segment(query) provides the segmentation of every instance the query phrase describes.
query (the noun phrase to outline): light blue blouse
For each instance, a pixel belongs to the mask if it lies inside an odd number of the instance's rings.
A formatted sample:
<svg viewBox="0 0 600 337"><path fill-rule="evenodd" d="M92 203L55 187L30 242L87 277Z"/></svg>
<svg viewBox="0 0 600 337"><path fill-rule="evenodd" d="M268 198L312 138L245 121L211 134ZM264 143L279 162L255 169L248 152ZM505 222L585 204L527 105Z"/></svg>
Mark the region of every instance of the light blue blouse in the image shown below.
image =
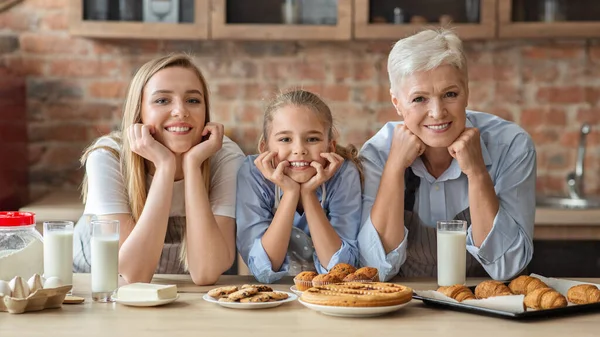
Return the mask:
<svg viewBox="0 0 600 337"><path fill-rule="evenodd" d="M279 270L274 271L269 258L262 245L261 239L274 217L275 184L267 180L255 166L254 161L257 155L253 155L246 158L238 173L237 190L236 220L237 224L237 246L241 256L257 280L263 283L272 283L289 274L294 275L303 270L290 270L289 253L286 257L283 264ZM346 160L330 180L325 183L326 196L323 206L329 220L342 241L342 246L332 257L327 266L323 266L314 252L311 256L317 273L325 273L337 263L348 263L356 266L358 259L358 250L356 240L361 219L361 186L357 167L350 161ZM296 213L294 217L293 226L310 236L308 224L305 214ZM317 198L322 201L322 189L317 189Z"/></svg>
<svg viewBox="0 0 600 337"><path fill-rule="evenodd" d="M364 145L360 152L363 162L365 174L365 187L363 195L362 223L358 238L360 264L378 268L381 280L388 280L399 273L406 276L435 276L437 272L436 240L435 235L436 221L454 219L466 214L462 219L468 219L467 250L493 279L505 280L515 276L527 266L533 256L533 234L535 211L536 169L536 153L534 144L528 134L516 124L486 113L467 111L466 126L479 128L484 162L491 177L500 203L498 212L494 218L492 230L479 248L474 245L470 220L467 177L461 171L455 158L448 169L437 179L430 175L419 157L411 166L413 173L421 179L416 194L412 217L408 221L405 213L405 226L422 233L413 237L416 242L409 240L409 229L405 227L405 238L397 248L386 254L370 216L386 161L389 155L394 127L401 122L389 122ZM420 263L410 264L411 257Z"/></svg>

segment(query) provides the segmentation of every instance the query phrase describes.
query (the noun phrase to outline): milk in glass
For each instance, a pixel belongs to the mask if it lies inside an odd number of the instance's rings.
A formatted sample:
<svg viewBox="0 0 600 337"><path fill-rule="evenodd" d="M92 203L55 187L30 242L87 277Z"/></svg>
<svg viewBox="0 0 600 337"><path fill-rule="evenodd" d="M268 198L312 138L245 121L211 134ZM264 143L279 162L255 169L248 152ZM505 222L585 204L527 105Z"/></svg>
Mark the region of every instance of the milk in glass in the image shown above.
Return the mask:
<svg viewBox="0 0 600 337"><path fill-rule="evenodd" d="M119 241L119 221L107 221L97 220L92 222L91 255L91 277L92 299L95 301L106 302L110 302L114 301L113 296L118 287L118 263Z"/></svg>
<svg viewBox="0 0 600 337"><path fill-rule="evenodd" d="M73 267L73 222L69 221L49 221L44 223L44 230L43 234L44 244L43 250L44 260L44 278L54 277L58 277L64 285L72 285Z"/></svg>
<svg viewBox="0 0 600 337"><path fill-rule="evenodd" d="M449 221L439 221L437 228L437 260L438 286L449 286L457 284L465 284L466 280L466 221L454 220Z"/></svg>

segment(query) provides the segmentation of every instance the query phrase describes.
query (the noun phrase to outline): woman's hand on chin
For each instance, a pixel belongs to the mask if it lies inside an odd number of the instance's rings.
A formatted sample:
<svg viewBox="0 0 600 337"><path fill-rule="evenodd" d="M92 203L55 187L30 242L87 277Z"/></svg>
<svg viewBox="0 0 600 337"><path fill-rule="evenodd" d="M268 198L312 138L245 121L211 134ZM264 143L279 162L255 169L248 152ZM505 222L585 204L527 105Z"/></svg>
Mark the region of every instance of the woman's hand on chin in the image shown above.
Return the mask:
<svg viewBox="0 0 600 337"><path fill-rule="evenodd" d="M129 144L132 151L147 160L151 162L158 168L167 165L175 165L175 155L166 147L155 139L152 135L155 132L152 126L137 123L130 126L127 133Z"/></svg>
<svg viewBox="0 0 600 337"><path fill-rule="evenodd" d="M209 122L205 126L202 133L203 139L208 135L208 138L202 141L183 154L183 162L184 166L191 165L198 168L202 163L213 155L222 148L224 131L224 127L222 124Z"/></svg>
<svg viewBox="0 0 600 337"><path fill-rule="evenodd" d="M404 170L410 166L414 162L416 158L423 154L426 148L425 144L403 124L399 124L395 126L389 158L388 160L394 160L396 165L399 169Z"/></svg>

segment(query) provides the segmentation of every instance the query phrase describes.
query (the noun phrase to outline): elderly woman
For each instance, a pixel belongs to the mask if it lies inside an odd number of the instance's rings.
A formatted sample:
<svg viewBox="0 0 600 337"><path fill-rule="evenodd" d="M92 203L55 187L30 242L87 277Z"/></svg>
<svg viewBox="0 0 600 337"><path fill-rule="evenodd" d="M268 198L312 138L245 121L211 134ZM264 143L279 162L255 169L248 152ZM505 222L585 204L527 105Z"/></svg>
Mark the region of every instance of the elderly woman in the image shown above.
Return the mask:
<svg viewBox="0 0 600 337"><path fill-rule="evenodd" d="M532 259L535 204L536 153L531 137L519 126L490 114L466 110L469 93L466 60L460 39L450 31L426 30L397 42L390 53L388 61L391 101L403 122L389 122L365 144L361 151L365 172L365 188L363 194L362 224L358 238L361 264L379 268L381 280L387 280L398 274L402 276L435 276L437 272L436 222L449 219L466 220L468 225L466 248L468 252L466 264L467 276L490 276L495 279L509 279L523 270Z"/></svg>

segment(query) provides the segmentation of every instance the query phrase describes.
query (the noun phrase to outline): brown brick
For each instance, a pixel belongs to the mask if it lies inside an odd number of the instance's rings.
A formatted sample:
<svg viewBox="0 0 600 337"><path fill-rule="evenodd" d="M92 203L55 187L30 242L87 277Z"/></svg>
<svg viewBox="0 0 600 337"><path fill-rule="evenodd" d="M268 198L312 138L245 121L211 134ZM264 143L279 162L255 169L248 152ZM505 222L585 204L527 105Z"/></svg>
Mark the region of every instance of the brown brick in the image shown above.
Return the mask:
<svg viewBox="0 0 600 337"><path fill-rule="evenodd" d="M295 70L298 74L298 78L302 80L317 80L321 81L324 80L327 72L327 69L324 63L307 62L303 62L295 65Z"/></svg>
<svg viewBox="0 0 600 337"><path fill-rule="evenodd" d="M263 68L262 70L264 78L269 79L277 80L284 79L296 78L296 71L294 65L291 61L265 61L263 64Z"/></svg>
<svg viewBox="0 0 600 337"><path fill-rule="evenodd" d="M116 114L115 110L119 110L121 108L112 104L94 103L87 103L80 101L73 102L55 103L45 104L42 106L44 118L49 121L56 120L66 120L77 119L94 121L105 120L109 120Z"/></svg>
<svg viewBox="0 0 600 337"><path fill-rule="evenodd" d="M56 141L63 142L84 142L88 140L85 126L79 123L73 123L65 121L61 121L60 124L55 123L51 124L47 123L37 123L29 125L29 138L31 143L40 142Z"/></svg>
<svg viewBox="0 0 600 337"><path fill-rule="evenodd" d="M352 69L349 63L343 62L345 63L336 63L332 64L331 69L333 76L333 78L336 83L346 81L350 79L352 71Z"/></svg>
<svg viewBox="0 0 600 337"><path fill-rule="evenodd" d="M536 185L536 191L542 194L546 194L550 195L555 194L563 194L566 190L566 181L565 176L538 175Z"/></svg>
<svg viewBox="0 0 600 337"><path fill-rule="evenodd" d="M48 30L66 30L68 27L68 22L67 11L63 11L47 13L41 18L40 28Z"/></svg>
<svg viewBox="0 0 600 337"><path fill-rule="evenodd" d="M0 55L5 54L11 53L19 49L19 41L17 37L15 36L7 35L9 36L0 36Z"/></svg>
<svg viewBox="0 0 600 337"><path fill-rule="evenodd" d="M211 117L211 121L226 123L229 123L233 121L232 107L232 103L222 100L213 100L211 103L211 112L210 110Z"/></svg>
<svg viewBox="0 0 600 337"><path fill-rule="evenodd" d="M496 82L496 87L494 92L495 96L495 100L498 102L509 102L519 104L523 102L522 92L521 88L514 82Z"/></svg>
<svg viewBox="0 0 600 337"><path fill-rule="evenodd" d="M524 82L536 82L553 83L558 79L559 75L559 71L556 62L546 63L541 63L530 63L524 64L521 68L521 72Z"/></svg>
<svg viewBox="0 0 600 337"><path fill-rule="evenodd" d="M40 34L32 33L25 33L20 35L20 41L21 47L24 52L42 54L57 54L80 55L84 55L89 53L89 49L90 43L83 39L79 38L61 35Z"/></svg>
<svg viewBox="0 0 600 337"><path fill-rule="evenodd" d="M478 85L472 82L469 86L469 107L476 105L480 105L486 102L490 99L491 93L491 87L488 85Z"/></svg>
<svg viewBox="0 0 600 337"><path fill-rule="evenodd" d="M595 108L583 109L584 108L577 110L577 121L580 123L588 123L593 125L597 125L600 121L600 108Z"/></svg>
<svg viewBox="0 0 600 337"><path fill-rule="evenodd" d="M354 81L369 81L377 79L378 69L377 71L376 66L373 62L367 61L359 61L354 64Z"/></svg>
<svg viewBox="0 0 600 337"><path fill-rule="evenodd" d="M590 60L595 63L600 63L600 45L592 45L594 46L590 46L589 53Z"/></svg>
<svg viewBox="0 0 600 337"><path fill-rule="evenodd" d="M494 77L495 66L490 64L475 64L470 66L469 65L468 73L470 81L477 81L475 82L484 81L493 81Z"/></svg>
<svg viewBox="0 0 600 337"><path fill-rule="evenodd" d="M560 135L560 144L564 147L573 148L577 148L579 144L580 133L579 130L573 131L562 130L561 134Z"/></svg>
<svg viewBox="0 0 600 337"><path fill-rule="evenodd" d="M530 127L524 127L529 134L536 145L537 146L546 145L544 144L554 143L558 141L559 137L559 133L555 130L534 130Z"/></svg>
<svg viewBox="0 0 600 337"><path fill-rule="evenodd" d="M124 98L127 90L128 83L117 81L104 81L100 82L94 82L89 85L88 91L91 97L98 98Z"/></svg>
<svg viewBox="0 0 600 337"><path fill-rule="evenodd" d="M77 99L83 97L83 91L80 84L64 80L31 79L28 81L27 92L29 99L33 99L51 101L56 101L66 99Z"/></svg>
<svg viewBox="0 0 600 337"><path fill-rule="evenodd" d="M322 88L324 89L322 98L326 101L348 101L350 96L350 88L345 85L340 85L334 84L332 85L326 85Z"/></svg>
<svg viewBox="0 0 600 337"><path fill-rule="evenodd" d="M231 83L225 83L223 84L218 84L213 94L216 99L243 99L245 96L245 87L243 84Z"/></svg>
<svg viewBox="0 0 600 337"><path fill-rule="evenodd" d="M540 102L549 103L565 104L574 103L579 103L584 102L585 98L585 89L582 87L575 87L543 87L537 90L537 98Z"/></svg>
<svg viewBox="0 0 600 337"><path fill-rule="evenodd" d="M38 76L45 74L46 61L40 58L32 56L12 55L7 55L1 60L11 72L16 75L29 76L27 75Z"/></svg>
<svg viewBox="0 0 600 337"><path fill-rule="evenodd" d="M38 164L44 155L48 148L48 145L39 143L35 143L37 144L33 144L29 145L28 152L29 156L28 161L30 166L34 166Z"/></svg>
<svg viewBox="0 0 600 337"><path fill-rule="evenodd" d="M584 45L580 43L572 43L574 44L562 45L534 46L524 48L523 53L523 57L526 58L539 60L540 59L548 59L552 60L561 59L572 59L576 60L583 59L584 53Z"/></svg>
<svg viewBox="0 0 600 337"><path fill-rule="evenodd" d="M592 87L587 87L586 90L585 94L586 98L586 102L590 103L593 106L600 106L600 88Z"/></svg>
<svg viewBox="0 0 600 337"><path fill-rule="evenodd" d="M389 107L381 108L376 111L376 121L382 125L388 122L401 120L401 117L397 112L394 107L390 104L390 106Z"/></svg>
<svg viewBox="0 0 600 337"><path fill-rule="evenodd" d="M515 121L515 118L513 113L510 108L495 105L489 112L499 117L509 121Z"/></svg>
<svg viewBox="0 0 600 337"><path fill-rule="evenodd" d="M62 58L52 60L49 65L49 69L48 73L52 76L63 77L68 77L72 76L77 77L93 77L99 75L101 66L98 60L80 59L72 59Z"/></svg>
<svg viewBox="0 0 600 337"><path fill-rule="evenodd" d="M61 167L68 168L73 168L78 166L78 160L82 153L83 149L79 146L65 145L60 146L55 146L49 147L40 160L39 164L48 167L52 167L57 168Z"/></svg>
<svg viewBox="0 0 600 337"><path fill-rule="evenodd" d="M0 27L11 31L18 32L26 31L35 28L35 22L36 16L35 14L23 11L19 11L9 10L10 11L0 12Z"/></svg>
<svg viewBox="0 0 600 337"><path fill-rule="evenodd" d="M259 106L242 102L237 104L234 108L234 120L238 122L254 124L262 127L263 115L263 110Z"/></svg>
<svg viewBox="0 0 600 337"><path fill-rule="evenodd" d="M522 126L539 127L556 126L565 127L567 118L565 109L547 107L549 108L526 108L521 111L521 116L520 125Z"/></svg>
<svg viewBox="0 0 600 337"><path fill-rule="evenodd" d="M268 101L275 97L279 93L279 89L276 84L264 83L250 83L245 85L245 95L246 99L251 100Z"/></svg>

